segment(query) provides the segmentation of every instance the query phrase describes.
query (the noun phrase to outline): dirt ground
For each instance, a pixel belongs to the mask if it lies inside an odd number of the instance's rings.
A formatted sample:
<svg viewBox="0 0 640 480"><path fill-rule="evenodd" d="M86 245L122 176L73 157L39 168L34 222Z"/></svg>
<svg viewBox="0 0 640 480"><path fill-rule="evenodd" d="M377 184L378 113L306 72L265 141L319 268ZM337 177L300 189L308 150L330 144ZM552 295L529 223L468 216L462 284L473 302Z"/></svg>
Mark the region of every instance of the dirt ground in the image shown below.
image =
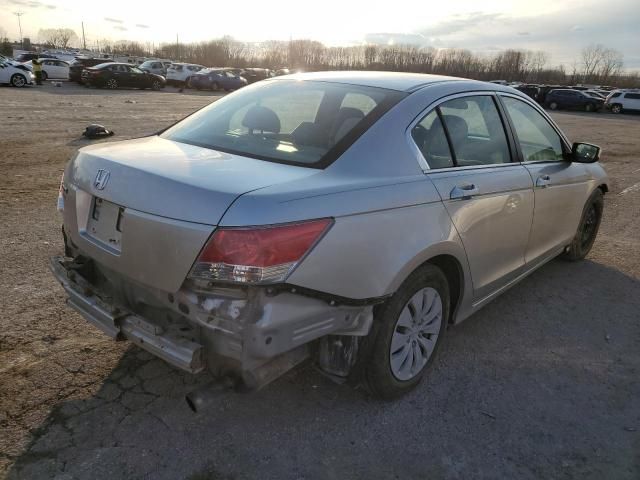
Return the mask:
<svg viewBox="0 0 640 480"><path fill-rule="evenodd" d="M256 394L223 396L207 413L195 415L187 407L182 396L206 379L183 374L127 343L113 343L65 305L62 290L47 270L48 257L62 251L60 223L55 204L61 171L74 150L87 143L79 137L86 124L96 121L116 130L115 140L151 133L211 101L211 93L193 93L91 90L67 84L24 89L0 88L0 476L15 479L74 478L233 479L397 478L640 479L640 115L558 113L553 115L572 140L591 141L604 147L603 162L611 177L611 192L606 196L605 217L596 245L586 261L570 264L554 260L461 325L450 330L427 381L409 395L393 403L377 402L347 387L333 384L306 364Z"/></svg>

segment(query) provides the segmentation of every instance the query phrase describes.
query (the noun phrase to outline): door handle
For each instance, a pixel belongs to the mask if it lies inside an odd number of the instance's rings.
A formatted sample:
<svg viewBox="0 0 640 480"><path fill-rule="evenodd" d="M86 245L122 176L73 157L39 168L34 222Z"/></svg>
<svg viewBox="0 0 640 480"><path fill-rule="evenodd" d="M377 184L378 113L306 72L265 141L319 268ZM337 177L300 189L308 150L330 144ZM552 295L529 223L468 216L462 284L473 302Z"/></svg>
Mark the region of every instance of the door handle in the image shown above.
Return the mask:
<svg viewBox="0 0 640 480"><path fill-rule="evenodd" d="M549 175L542 175L537 178L536 183L536 187L543 188L544 188L551 184L551 179Z"/></svg>
<svg viewBox="0 0 640 480"><path fill-rule="evenodd" d="M456 185L450 192L450 199L468 199L475 195L479 193L479 189L476 185L471 183L471 184Z"/></svg>

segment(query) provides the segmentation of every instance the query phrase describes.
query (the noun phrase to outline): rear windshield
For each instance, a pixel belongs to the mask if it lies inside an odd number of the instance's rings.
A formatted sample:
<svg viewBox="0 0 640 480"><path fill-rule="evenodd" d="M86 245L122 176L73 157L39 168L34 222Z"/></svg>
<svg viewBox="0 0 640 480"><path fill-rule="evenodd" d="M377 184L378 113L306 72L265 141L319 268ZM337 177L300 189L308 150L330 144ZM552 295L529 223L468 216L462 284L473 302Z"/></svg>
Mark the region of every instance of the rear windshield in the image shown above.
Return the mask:
<svg viewBox="0 0 640 480"><path fill-rule="evenodd" d="M406 94L400 92L377 88L324 82L281 80L259 83L242 89L217 101L180 122L163 133L161 137L180 142L269 161L320 168L324 168L341 154L382 115Z"/></svg>

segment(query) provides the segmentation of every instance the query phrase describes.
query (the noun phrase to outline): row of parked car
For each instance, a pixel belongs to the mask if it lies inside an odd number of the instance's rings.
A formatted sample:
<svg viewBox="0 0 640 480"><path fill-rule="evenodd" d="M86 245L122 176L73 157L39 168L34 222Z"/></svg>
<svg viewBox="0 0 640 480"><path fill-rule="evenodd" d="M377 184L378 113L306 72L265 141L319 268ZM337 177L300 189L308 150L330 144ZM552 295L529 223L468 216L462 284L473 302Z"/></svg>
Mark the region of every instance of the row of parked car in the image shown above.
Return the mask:
<svg viewBox="0 0 640 480"><path fill-rule="evenodd" d="M289 74L288 69L273 70L261 68L209 68L198 64L174 62L167 60L149 60L137 66L123 63L110 62L111 66L107 66L104 59L78 58L69 68L69 79L83 84L95 76L102 75L105 79L103 83L107 84L107 77L112 78L111 72L127 73L131 80L118 82L123 86L135 86L127 83L140 83L142 73L147 74L147 78L162 82L169 85L199 89L222 90L234 90L251 83L278 75ZM148 76L162 77L162 80ZM100 73L95 73L99 69Z"/></svg>
<svg viewBox="0 0 640 480"><path fill-rule="evenodd" d="M545 107L552 110L562 109L573 110L582 110L588 112L595 112L605 109L615 113L620 113L624 111L640 111L640 89L616 89L612 87L595 87L527 84L518 84L512 86L529 96Z"/></svg>
<svg viewBox="0 0 640 480"><path fill-rule="evenodd" d="M288 69L273 70L261 68L209 68L198 64L182 63L159 59L148 60L138 65L133 63L117 62L111 59L79 57L70 62L58 59L46 54L27 53L14 60L4 57L0 58L0 82L20 86L33 83L33 59L38 58L42 66L42 80L68 80L91 86L114 88L122 87L141 88L162 88L168 84L187 88L231 91L251 83L278 75L284 75L289 73Z"/></svg>

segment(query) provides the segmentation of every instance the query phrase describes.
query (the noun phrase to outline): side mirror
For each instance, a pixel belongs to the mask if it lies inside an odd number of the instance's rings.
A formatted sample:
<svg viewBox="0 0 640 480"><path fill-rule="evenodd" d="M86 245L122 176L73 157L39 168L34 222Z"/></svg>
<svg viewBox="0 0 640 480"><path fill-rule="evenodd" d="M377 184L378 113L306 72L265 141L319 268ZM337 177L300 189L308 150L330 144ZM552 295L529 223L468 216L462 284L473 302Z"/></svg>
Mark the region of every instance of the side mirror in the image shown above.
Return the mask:
<svg viewBox="0 0 640 480"><path fill-rule="evenodd" d="M584 143L579 143L577 142L572 145L572 150L571 159L573 162L584 163L594 163L599 161L600 151L601 151L600 147L592 144Z"/></svg>

